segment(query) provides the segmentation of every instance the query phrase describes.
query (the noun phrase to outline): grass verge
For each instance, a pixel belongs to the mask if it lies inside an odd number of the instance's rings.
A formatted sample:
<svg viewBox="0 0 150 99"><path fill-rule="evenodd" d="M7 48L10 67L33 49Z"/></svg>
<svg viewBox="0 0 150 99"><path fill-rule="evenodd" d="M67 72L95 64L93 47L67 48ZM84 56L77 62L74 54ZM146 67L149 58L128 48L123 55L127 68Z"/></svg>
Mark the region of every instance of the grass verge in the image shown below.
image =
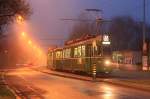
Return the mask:
<svg viewBox="0 0 150 99"><path fill-rule="evenodd" d="M16 99L15 95L9 90L2 80L2 74L0 72L0 99Z"/></svg>
<svg viewBox="0 0 150 99"><path fill-rule="evenodd" d="M0 99L16 99L13 93L4 85L0 85Z"/></svg>

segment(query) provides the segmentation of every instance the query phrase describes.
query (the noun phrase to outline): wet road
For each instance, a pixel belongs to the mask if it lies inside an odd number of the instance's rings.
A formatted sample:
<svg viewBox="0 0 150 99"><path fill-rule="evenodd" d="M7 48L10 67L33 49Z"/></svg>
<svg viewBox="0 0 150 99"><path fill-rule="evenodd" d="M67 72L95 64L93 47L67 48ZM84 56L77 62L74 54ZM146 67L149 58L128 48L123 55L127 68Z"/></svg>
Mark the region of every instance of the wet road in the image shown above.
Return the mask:
<svg viewBox="0 0 150 99"><path fill-rule="evenodd" d="M150 99L150 92L146 92L129 88L125 88L120 86L113 85L102 82L98 82L92 83L94 82L83 81L72 79L54 76L42 73L28 69L18 69L18 70L10 72L9 75L19 76L20 77L26 81L30 86L34 86L35 90L39 91L44 98L45 99Z"/></svg>

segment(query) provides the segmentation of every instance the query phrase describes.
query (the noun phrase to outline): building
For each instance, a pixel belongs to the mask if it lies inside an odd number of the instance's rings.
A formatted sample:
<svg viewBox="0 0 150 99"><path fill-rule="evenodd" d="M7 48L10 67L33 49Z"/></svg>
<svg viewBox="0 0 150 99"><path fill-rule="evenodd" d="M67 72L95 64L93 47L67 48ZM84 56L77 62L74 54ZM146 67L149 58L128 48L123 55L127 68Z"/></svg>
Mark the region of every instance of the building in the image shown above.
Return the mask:
<svg viewBox="0 0 150 99"><path fill-rule="evenodd" d="M150 69L150 43L148 43L148 61L149 71Z"/></svg>
<svg viewBox="0 0 150 99"><path fill-rule="evenodd" d="M133 69L131 70L135 69L133 70L138 69L142 69L142 53L143 52L139 51L125 50L123 51L114 51L112 55L113 62L118 64L120 69L124 68L122 69L131 69L129 70Z"/></svg>

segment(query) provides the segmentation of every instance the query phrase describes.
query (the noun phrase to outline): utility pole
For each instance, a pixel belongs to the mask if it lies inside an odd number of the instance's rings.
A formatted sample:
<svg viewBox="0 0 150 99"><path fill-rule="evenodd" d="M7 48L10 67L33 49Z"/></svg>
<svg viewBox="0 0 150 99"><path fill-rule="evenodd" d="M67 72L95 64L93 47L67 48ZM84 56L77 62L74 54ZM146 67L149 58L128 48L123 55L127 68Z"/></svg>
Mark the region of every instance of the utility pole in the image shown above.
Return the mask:
<svg viewBox="0 0 150 99"><path fill-rule="evenodd" d="M143 41L142 54L142 60L143 70L148 70L148 59L147 52L148 48L147 50L146 36L146 29L145 25L146 15L146 0L143 0L143 25L142 26L143 30L142 28L143 32L142 35L143 33Z"/></svg>
<svg viewBox="0 0 150 99"><path fill-rule="evenodd" d="M96 9L84 9L89 13L90 12L94 12L96 16L96 31L95 31L98 36L99 32L98 34L99 30L98 32L98 27L99 25L101 20L102 20L100 16L99 17L99 12L102 12L102 10ZM97 68L95 63L90 65L92 66L92 76L94 82L96 79L96 70L97 72L96 68ZM95 46L93 46L93 43L91 47L93 50L93 57L95 54ZM90 61L91 59L91 55L90 56ZM89 53L91 54L91 52ZM90 51L91 51L91 50L90 49Z"/></svg>
<svg viewBox="0 0 150 99"><path fill-rule="evenodd" d="M145 19L146 15L146 11L145 13L146 7L146 6L145 2L146 4L145 0L143 0L143 45L145 42L145 31L146 33L145 25L145 20L146 18Z"/></svg>
<svg viewBox="0 0 150 99"><path fill-rule="evenodd" d="M85 9L85 11L86 11L90 13L90 12L94 12L95 13L96 21L96 32L95 30L96 34L99 34L98 31L99 33L98 28L99 30L98 25L99 27L101 20L102 22L102 18L103 17L99 16L100 11L101 12L103 11L99 9Z"/></svg>

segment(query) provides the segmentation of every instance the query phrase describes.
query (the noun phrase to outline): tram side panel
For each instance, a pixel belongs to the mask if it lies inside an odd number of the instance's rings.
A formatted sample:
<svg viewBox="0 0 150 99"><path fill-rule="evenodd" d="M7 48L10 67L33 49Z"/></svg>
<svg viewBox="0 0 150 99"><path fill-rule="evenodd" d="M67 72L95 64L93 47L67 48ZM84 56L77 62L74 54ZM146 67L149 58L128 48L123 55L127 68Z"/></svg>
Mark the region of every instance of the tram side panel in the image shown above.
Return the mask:
<svg viewBox="0 0 150 99"><path fill-rule="evenodd" d="M52 69L53 67L53 57L52 52L48 52L47 59L47 68Z"/></svg>
<svg viewBox="0 0 150 99"><path fill-rule="evenodd" d="M86 49L85 52L86 50L85 54L86 52L85 59L85 70L87 73L91 73L91 68L92 70L91 66L92 64L91 51L91 45L89 44L86 45Z"/></svg>

